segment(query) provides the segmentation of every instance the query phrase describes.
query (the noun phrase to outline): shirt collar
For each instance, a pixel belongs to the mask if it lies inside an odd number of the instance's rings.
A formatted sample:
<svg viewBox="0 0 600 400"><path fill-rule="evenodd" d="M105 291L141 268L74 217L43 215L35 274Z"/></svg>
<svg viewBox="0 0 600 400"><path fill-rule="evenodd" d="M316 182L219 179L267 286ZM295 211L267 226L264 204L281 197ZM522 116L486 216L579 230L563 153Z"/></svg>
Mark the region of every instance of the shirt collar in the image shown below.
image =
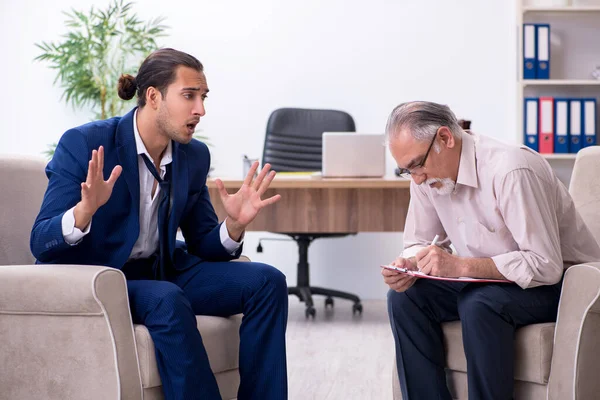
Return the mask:
<svg viewBox="0 0 600 400"><path fill-rule="evenodd" d="M466 131L462 135L462 144L458 175L457 178L457 184L478 188L478 180L476 160L476 137Z"/></svg>
<svg viewBox="0 0 600 400"><path fill-rule="evenodd" d="M153 159L148 152L146 147L141 138L137 125L137 115L138 109L136 109L134 113L133 120L133 127L137 153L139 155L145 154L151 160ZM172 162L172 141L169 141L168 145L164 153L159 166L163 167Z"/></svg>

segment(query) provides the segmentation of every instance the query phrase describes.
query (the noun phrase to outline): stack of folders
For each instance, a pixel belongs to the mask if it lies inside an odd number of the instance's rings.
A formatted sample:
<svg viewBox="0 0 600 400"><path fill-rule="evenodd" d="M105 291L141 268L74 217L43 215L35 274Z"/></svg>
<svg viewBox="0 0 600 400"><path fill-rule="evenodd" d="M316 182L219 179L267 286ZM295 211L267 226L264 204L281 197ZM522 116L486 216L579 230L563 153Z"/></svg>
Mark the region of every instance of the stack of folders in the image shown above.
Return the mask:
<svg viewBox="0 0 600 400"><path fill-rule="evenodd" d="M581 148L596 145L597 140L597 128L596 124L597 102L595 98L566 98L541 97L537 98L525 98L524 107L524 143L534 150L544 154L559 153L577 153Z"/></svg>
<svg viewBox="0 0 600 400"><path fill-rule="evenodd" d="M550 75L550 24L535 24L525 23L523 27L523 79L549 79Z"/></svg>

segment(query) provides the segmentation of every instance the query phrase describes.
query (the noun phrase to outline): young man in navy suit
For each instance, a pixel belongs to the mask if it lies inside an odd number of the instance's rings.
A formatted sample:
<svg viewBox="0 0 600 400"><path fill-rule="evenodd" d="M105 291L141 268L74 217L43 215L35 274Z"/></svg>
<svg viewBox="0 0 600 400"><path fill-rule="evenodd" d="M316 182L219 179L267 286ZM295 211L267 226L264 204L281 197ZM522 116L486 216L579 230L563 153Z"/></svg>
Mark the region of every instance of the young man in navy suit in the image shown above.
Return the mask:
<svg viewBox="0 0 600 400"><path fill-rule="evenodd" d="M285 335L288 299L285 276L272 266L258 263L226 262L240 256L245 228L262 208L279 200L279 196L261 199L276 174L267 164L253 181L259 163L254 164L237 194L229 195L220 180L216 181L228 218L219 224L208 194L206 182L211 157L205 144L192 139L196 125L205 114L204 102L209 91L202 64L193 56L171 49L162 49L153 53L143 62L136 77L124 74L119 81L119 96L127 101L137 93L138 106L124 116L90 123L67 131L62 137L46 170L49 182L42 206L31 233L31 251L39 263L107 265L122 270L126 277L133 322L147 326L155 345L158 367L166 399L221 399L197 326L195 315L229 316L244 313L240 334L240 376L239 399L281 400L287 398ZM179 226L185 239L185 245L175 239Z"/></svg>

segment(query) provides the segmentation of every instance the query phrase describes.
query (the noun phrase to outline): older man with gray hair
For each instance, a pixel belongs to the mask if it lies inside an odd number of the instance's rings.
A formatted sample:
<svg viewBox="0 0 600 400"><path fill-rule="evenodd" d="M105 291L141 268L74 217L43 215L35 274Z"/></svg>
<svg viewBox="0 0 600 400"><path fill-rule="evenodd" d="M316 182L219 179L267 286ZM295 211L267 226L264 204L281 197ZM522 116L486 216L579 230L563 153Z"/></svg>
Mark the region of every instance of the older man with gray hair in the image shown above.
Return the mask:
<svg viewBox="0 0 600 400"><path fill-rule="evenodd" d="M481 283L451 282L419 278L382 268L384 279L391 289L388 295L388 307L396 349L396 360L403 399L452 399L446 385L444 350L440 323L460 319L467 362L469 399L513 399L514 334L517 327L530 324L555 321L563 274L566 266L600 259L600 247L575 208L571 197L543 157L528 148L508 145L482 135L467 133L461 129L454 114L447 106L429 102L411 102L399 105L391 112L386 130L390 150L402 173L412 178L410 190L411 197L404 235L404 250L392 265L442 277L471 277L509 280L513 283ZM430 245L436 235L440 238L436 245Z"/></svg>

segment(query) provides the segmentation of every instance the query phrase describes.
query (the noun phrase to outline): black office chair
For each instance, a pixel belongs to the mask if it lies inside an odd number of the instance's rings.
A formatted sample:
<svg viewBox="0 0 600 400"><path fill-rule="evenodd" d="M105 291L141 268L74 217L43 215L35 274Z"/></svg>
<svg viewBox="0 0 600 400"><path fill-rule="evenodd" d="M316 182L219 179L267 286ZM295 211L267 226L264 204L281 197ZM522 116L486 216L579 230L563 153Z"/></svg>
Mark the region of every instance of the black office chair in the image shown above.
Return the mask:
<svg viewBox="0 0 600 400"><path fill-rule="evenodd" d="M324 132L355 132L355 124L353 118L343 111L289 108L276 109L270 116L267 125L263 156L263 164L270 163L273 169L278 172L315 171L322 171L322 136ZM353 313L362 313L362 306L358 296L348 293L309 285L308 247L313 240L326 237L340 237L355 233L342 234L300 233L289 232L285 233L298 243L299 256L296 287L288 287L288 293L295 295L306 305L305 313L307 318L316 314L312 294L326 295L325 307L334 305L333 296L353 301Z"/></svg>

